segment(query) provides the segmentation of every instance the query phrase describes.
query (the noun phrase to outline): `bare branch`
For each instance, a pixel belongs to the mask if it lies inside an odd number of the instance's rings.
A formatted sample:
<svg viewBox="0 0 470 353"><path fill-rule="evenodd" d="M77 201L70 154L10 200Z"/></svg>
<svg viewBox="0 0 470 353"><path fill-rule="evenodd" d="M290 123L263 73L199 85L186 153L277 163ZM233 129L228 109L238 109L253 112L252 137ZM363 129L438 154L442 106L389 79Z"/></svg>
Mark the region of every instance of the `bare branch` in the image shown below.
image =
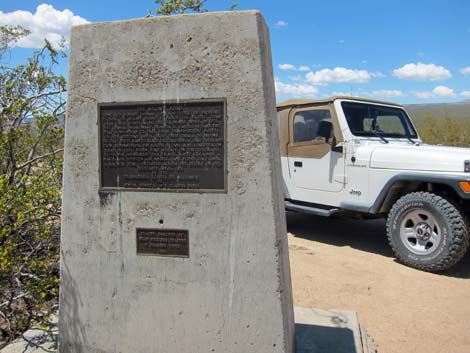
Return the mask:
<svg viewBox="0 0 470 353"><path fill-rule="evenodd" d="M13 301L15 301L24 297L28 295L27 293L23 293L13 298ZM9 303L7 300L6 302L0 303L0 307L4 306L8 306L9 304Z"/></svg>
<svg viewBox="0 0 470 353"><path fill-rule="evenodd" d="M52 152L36 157L17 167L16 170L20 170L40 160L56 154L63 151L65 149L61 148Z"/></svg>

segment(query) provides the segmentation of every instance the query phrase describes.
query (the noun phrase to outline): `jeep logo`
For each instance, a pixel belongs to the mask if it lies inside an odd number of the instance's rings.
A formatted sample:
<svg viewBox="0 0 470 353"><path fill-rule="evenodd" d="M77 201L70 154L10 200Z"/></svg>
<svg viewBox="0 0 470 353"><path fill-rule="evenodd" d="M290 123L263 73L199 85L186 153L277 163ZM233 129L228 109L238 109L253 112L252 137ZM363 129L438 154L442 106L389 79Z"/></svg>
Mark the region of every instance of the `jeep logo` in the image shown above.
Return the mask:
<svg viewBox="0 0 470 353"><path fill-rule="evenodd" d="M350 195L355 196L360 196L362 195L361 191L352 189L351 188Z"/></svg>

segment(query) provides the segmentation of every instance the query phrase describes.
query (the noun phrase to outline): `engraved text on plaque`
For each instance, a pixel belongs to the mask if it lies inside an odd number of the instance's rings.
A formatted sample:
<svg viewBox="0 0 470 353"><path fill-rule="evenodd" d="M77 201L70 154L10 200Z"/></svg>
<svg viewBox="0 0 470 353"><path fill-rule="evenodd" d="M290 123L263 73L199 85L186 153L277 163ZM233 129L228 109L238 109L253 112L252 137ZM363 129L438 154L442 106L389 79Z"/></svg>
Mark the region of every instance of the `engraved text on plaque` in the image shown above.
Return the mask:
<svg viewBox="0 0 470 353"><path fill-rule="evenodd" d="M150 229L136 228L137 244L137 254L142 255L155 255L166 256L185 257L189 257L189 234L187 230L163 229Z"/></svg>
<svg viewBox="0 0 470 353"><path fill-rule="evenodd" d="M153 104L118 105L100 106L101 180L102 188L176 190L188 191L208 190L225 191L225 113L224 102L211 102L197 102Z"/></svg>

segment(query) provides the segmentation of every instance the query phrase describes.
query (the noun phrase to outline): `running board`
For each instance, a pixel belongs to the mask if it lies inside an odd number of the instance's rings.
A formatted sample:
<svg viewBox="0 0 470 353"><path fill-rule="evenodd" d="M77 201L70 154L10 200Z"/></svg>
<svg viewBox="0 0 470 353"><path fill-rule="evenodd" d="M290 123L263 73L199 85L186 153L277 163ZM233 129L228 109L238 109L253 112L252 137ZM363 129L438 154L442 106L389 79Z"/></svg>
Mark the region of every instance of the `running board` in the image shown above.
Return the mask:
<svg viewBox="0 0 470 353"><path fill-rule="evenodd" d="M326 217L332 216L332 215L337 213L338 209L334 208L330 209L324 209L307 206L303 205L295 204L289 201L285 201L285 209L289 211L301 212L304 213L323 216Z"/></svg>

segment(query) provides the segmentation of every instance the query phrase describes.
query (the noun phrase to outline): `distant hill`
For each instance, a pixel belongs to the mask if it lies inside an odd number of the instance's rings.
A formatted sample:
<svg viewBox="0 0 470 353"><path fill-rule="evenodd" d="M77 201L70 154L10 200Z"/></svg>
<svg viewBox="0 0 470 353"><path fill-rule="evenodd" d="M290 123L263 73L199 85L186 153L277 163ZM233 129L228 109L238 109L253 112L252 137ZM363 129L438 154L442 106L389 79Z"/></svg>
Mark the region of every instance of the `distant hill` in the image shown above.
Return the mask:
<svg viewBox="0 0 470 353"><path fill-rule="evenodd" d="M451 103L420 104L415 104L405 105L405 108L415 122L418 122L425 117L441 118L448 117L460 119L468 119L470 122L470 100L465 100L461 102Z"/></svg>

